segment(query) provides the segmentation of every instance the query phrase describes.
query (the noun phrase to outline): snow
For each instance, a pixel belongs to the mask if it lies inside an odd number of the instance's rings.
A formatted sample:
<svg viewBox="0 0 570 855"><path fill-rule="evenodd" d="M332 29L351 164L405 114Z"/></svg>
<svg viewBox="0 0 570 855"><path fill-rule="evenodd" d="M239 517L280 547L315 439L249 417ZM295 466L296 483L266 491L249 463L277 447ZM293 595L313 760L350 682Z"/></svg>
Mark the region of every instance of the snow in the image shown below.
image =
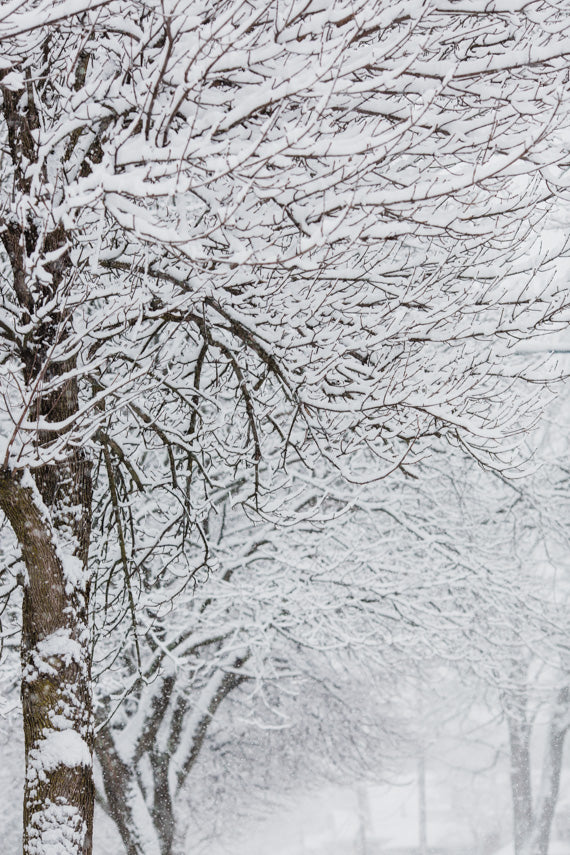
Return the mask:
<svg viewBox="0 0 570 855"><path fill-rule="evenodd" d="M23 470L20 481L20 484L23 489L31 491L33 502L41 517L51 529L50 516L49 511L44 502L34 480L28 467Z"/></svg>
<svg viewBox="0 0 570 855"><path fill-rule="evenodd" d="M55 673L54 669L50 668L49 663L49 658L54 657L61 658L66 665L75 662L79 664L85 661L85 651L78 642L71 637L70 629L65 628L61 628L38 642L34 655L34 660L37 664L38 670L43 670L48 673Z"/></svg>
<svg viewBox="0 0 570 855"><path fill-rule="evenodd" d="M29 754L29 761L33 774L42 775L42 773L54 771L60 764L71 768L82 765L88 767L92 765L92 757L89 747L83 738L75 730L71 729L72 726L70 722L68 729L48 731L44 738L38 742Z"/></svg>
<svg viewBox="0 0 570 855"><path fill-rule="evenodd" d="M66 804L55 804L49 801L41 809L32 814L28 834L28 842L27 851L28 855L75 855L83 850L86 832L86 826L77 808Z"/></svg>
<svg viewBox="0 0 570 855"><path fill-rule="evenodd" d="M550 839L548 850L548 855L570 855L570 840ZM514 841L511 841L493 853L493 855L515 855Z"/></svg>
<svg viewBox="0 0 570 855"><path fill-rule="evenodd" d="M409 777L400 779L392 785L325 786L316 793L307 793L294 799L292 805L278 809L262 822L248 824L246 820L231 843L229 837L207 855L226 855L231 851L237 855L265 855L268 851L280 855L299 855L306 852L322 855L332 852L352 853L361 851L362 833L370 853L389 851L405 853L419 849L418 793L414 783ZM437 818L431 810L428 820L428 837L430 848L448 851L470 850L473 844L469 827L453 821L450 799L445 787L440 785L430 789L431 803L439 806Z"/></svg>
<svg viewBox="0 0 570 855"><path fill-rule="evenodd" d="M83 590L87 584L88 576L84 568L81 559L68 553L60 553L62 561L64 576L66 580L66 592L70 593L75 590Z"/></svg>
<svg viewBox="0 0 570 855"><path fill-rule="evenodd" d="M14 91L22 90L25 85L25 76L20 72L12 71L0 79L0 87L2 87Z"/></svg>
<svg viewBox="0 0 570 855"><path fill-rule="evenodd" d="M511 541L506 548L490 513L482 523L472 496L469 521L457 520L463 473L445 438L498 468L511 461L512 437L529 430L540 407L533 366L520 356L537 329L558 327L568 289L549 280L556 249L538 248L536 237L551 194L565 190L557 174L567 154L569 37L564 2L329 0L152 0L143 4L104 0L7 0L0 8L4 151L0 189L16 278L0 270L0 395L1 451L13 483L33 509L35 550L22 550L34 583L32 552L50 551L55 577L38 586L48 607L51 589L68 598L30 656L24 680L57 676L63 662L86 677L92 648L77 605L92 576L97 641L110 674L104 728L121 759L135 766L125 797L139 835L153 838L151 765L163 750L173 797L179 796L190 764L226 704L227 675L247 661L238 725L280 730L293 716L280 692L308 671L307 650L340 685L345 651L381 670L403 647L413 663L461 659L488 676L490 652L516 647L509 637L512 603L529 592ZM73 729L81 700L65 682L27 766L29 787L59 768L91 765L85 734ZM85 828L74 809L47 803L37 814L31 846L40 855L78 851ZM56 468L80 450L93 465L96 493L93 506L75 507L74 490ZM355 832L354 812L335 802L324 828L306 833L313 850ZM47 465L56 482L53 525L29 469ZM78 524L94 511L90 568L79 560ZM5 526L7 577L20 554ZM381 834L394 844L410 841L386 819ZM125 653L131 621L141 628L134 655ZM429 449L446 460L440 469L420 465ZM435 488L452 472L454 500ZM12 144L23 123L32 145ZM551 616L550 603L537 596L537 610ZM497 514L507 518L513 506L497 501ZM197 568L210 592L201 601ZM482 527L485 547L470 548ZM190 624L199 638L183 640ZM468 470L471 493L480 485ZM308 475L295 476L301 459ZM487 489L486 515L495 494ZM380 493L384 476L393 490Z"/></svg>

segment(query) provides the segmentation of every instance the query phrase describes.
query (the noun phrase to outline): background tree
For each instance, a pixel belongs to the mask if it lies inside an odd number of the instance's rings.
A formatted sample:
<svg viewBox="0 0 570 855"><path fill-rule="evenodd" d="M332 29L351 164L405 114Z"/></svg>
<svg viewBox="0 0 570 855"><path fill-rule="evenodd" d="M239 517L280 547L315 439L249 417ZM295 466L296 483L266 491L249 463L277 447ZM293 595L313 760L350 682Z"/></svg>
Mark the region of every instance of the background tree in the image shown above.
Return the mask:
<svg viewBox="0 0 570 855"><path fill-rule="evenodd" d="M451 710L454 717L461 715L485 682L492 690L492 715L500 715L499 695L507 712L527 685L515 679L514 666L529 658L552 662L567 633L564 609L545 596L544 581L535 571L539 545L550 555L563 544L565 508L552 474L511 482L478 468L459 451L443 450L415 468L413 478L403 471L376 485L351 487L334 473L300 473L288 503L290 527L250 521L237 504L232 510L227 501L204 523L210 561L217 569L194 590L173 597L171 592L185 575L172 560L166 575L159 555L148 561L146 578L139 577L131 590L136 603L136 645L131 636L124 647L125 623L121 584L107 587L108 606L96 616L102 638L96 659L111 670L98 679L101 695L99 753L109 813L115 818L129 851L171 851L177 827L202 788L197 776L210 774L201 757L216 749L233 757L240 750L224 727L228 699L255 728L269 715L271 727L282 728L291 699L307 714L307 680L351 683L353 697L344 694L355 719L344 725L354 736L354 745L319 705L319 713L347 777L365 774L369 720L354 685L356 673L366 680L368 702L378 705L377 729L386 733L386 703L392 700L404 725L390 734L399 747L401 765L413 749L401 745L426 729L417 699L431 693L430 682L449 681L449 672L457 669L470 689L469 699ZM549 700L552 684L547 681L532 702ZM447 723L451 698L443 703ZM375 754L376 773L385 766ZM371 685L375 673L378 688L373 697ZM523 756L513 750L513 765ZM119 801L116 792L133 794ZM308 505L313 517L303 519Z"/></svg>

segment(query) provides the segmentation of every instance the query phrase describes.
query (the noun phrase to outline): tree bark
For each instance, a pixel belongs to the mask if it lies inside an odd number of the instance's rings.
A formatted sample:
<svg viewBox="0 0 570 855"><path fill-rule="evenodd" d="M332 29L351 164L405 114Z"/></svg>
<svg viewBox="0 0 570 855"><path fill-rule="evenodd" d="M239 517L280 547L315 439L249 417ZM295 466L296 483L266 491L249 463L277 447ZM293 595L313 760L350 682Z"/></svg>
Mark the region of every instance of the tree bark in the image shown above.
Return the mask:
<svg viewBox="0 0 570 855"><path fill-rule="evenodd" d="M57 855L90 855L92 846L93 801L92 756L92 720L89 635L87 623L88 587L84 583L84 550L79 544L75 554L66 551L58 532L53 525L39 491L29 475L3 470L0 476L0 503L18 539L27 573L24 589L21 654L22 666L22 701L25 738L24 855L43 855L57 841ZM74 477L73 490L68 490L68 498L79 492L88 506L90 497L90 472L86 461L76 460L74 466L63 467L68 477Z"/></svg>
<svg viewBox="0 0 570 855"><path fill-rule="evenodd" d="M174 807L170 791L169 777L170 769L170 758L163 752L155 751L150 754L154 783L154 797L152 809L152 815L160 842L161 855L171 855L174 841L175 829Z"/></svg>
<svg viewBox="0 0 570 855"><path fill-rule="evenodd" d="M525 718L521 718L515 715L508 715L510 749L511 783L513 811L514 841L515 855L523 855L532 825L532 796L530 770L530 728Z"/></svg>
<svg viewBox="0 0 570 855"><path fill-rule="evenodd" d="M531 728L527 720L526 699L523 692L519 697L510 698L507 715L509 732L515 851L516 855L548 855L551 829L558 796L565 738L569 723L568 705L570 700L570 686L564 686L558 692L550 720L544 752L540 784L536 801L533 806L531 779L530 744Z"/></svg>
<svg viewBox="0 0 570 855"><path fill-rule="evenodd" d="M60 443L58 455L51 455L54 441L63 440L80 407L75 356L60 353L72 326L65 299L72 268L69 251L72 242L61 223L34 204L33 176L51 186L45 163L38 155L39 103L45 88L25 70L19 89L3 88L2 104L12 168L14 197L26 215L8 218L1 239L11 267L13 291L20 310L20 323L27 331L20 344L23 395L21 414L0 473L0 504L18 540L26 570L23 600L21 653L22 671L21 692L25 738L24 855L91 855L94 797L92 770L93 727L92 722L91 656L88 622L89 594L88 558L92 495L91 463L76 442ZM33 473L10 463L10 445L19 441L18 431L36 418L39 424L28 444L45 463L34 468ZM54 188L44 198L50 200Z"/></svg>
<svg viewBox="0 0 570 855"><path fill-rule="evenodd" d="M137 745L132 758L123 761L117 749L117 743L121 738L121 730L114 734L108 722L103 723L97 732L96 751L102 770L105 810L116 825L124 844L126 855L171 855L175 844L176 830L175 800L185 783L199 756L211 723L224 699L247 678L237 673L250 656L246 653L226 663L232 669L227 671L222 667L215 671L203 690L203 694L191 699L184 690L175 698L175 677L166 677L160 681L160 697L153 693L147 709L147 716L140 716L140 729L136 739ZM152 785L144 792L137 775L137 765L145 755L149 762ZM161 751L157 737L159 729L165 724L165 719L170 720L168 737Z"/></svg>
<svg viewBox="0 0 570 855"><path fill-rule="evenodd" d="M558 693L552 716L550 721L545 749L539 794L534 812L534 819L528 849L530 855L548 855L548 851L553 818L558 797L565 739L568 727L568 705L570 698L570 687L564 686Z"/></svg>
<svg viewBox="0 0 570 855"><path fill-rule="evenodd" d="M122 760L117 751L111 733L106 726L98 731L96 742L96 750L102 773L105 798L105 810L117 827L124 846L126 855L159 855L159 844L153 832L151 840L144 832L153 825L142 793L136 779L136 770ZM145 815L141 823L141 810Z"/></svg>

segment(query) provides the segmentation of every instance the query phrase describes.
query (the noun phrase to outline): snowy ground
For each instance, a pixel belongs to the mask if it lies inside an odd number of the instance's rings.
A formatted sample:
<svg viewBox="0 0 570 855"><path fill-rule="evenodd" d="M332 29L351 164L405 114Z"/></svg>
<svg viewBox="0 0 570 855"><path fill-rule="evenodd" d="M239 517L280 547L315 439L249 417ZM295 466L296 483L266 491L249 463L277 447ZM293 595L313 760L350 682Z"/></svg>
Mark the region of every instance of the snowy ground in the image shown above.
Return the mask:
<svg viewBox="0 0 570 855"><path fill-rule="evenodd" d="M335 855L407 855L419 845L419 804L417 780L413 770L388 784L347 787L330 786L288 802L261 821L236 820L227 822L227 836L222 840L209 840L197 846L195 840L188 840L186 852L190 855ZM427 775L427 835L429 848L438 855L514 855L510 841L510 813L506 770L495 769L490 774L495 779L491 787L489 775L466 777L448 767L441 767ZM22 745L11 733L0 730L0 824L4 852L17 852L20 847ZM123 855L123 847L111 822L97 809L95 829L95 855ZM561 804L550 855L570 855L570 843L556 839L562 831L570 839L569 828L562 828L561 821L568 813L568 805ZM562 787L563 798L566 788L567 778Z"/></svg>
<svg viewBox="0 0 570 855"><path fill-rule="evenodd" d="M278 855L374 855L383 851L415 849L419 841L418 792L415 781L407 777L392 785L372 786L356 788L328 788L291 806L260 824L243 829L240 838L200 849L200 855ZM429 848L459 852L475 852L481 849L481 841L477 840L476 823L468 822L455 808L452 797L440 786L437 790L432 787L427 824ZM556 855L570 855L570 850L566 853L556 853Z"/></svg>

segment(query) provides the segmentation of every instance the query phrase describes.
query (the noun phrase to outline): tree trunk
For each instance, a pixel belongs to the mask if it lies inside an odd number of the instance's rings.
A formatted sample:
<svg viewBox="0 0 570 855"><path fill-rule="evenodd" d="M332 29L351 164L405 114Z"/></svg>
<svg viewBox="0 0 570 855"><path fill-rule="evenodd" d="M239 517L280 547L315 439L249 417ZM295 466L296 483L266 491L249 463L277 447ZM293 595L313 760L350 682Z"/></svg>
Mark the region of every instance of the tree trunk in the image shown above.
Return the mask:
<svg viewBox="0 0 570 855"><path fill-rule="evenodd" d="M368 855L368 839L369 811L368 792L365 784L359 784L356 789L357 803L358 829L358 845L357 847L358 855Z"/></svg>
<svg viewBox="0 0 570 855"><path fill-rule="evenodd" d="M426 762L425 753L422 747L418 760L418 802L419 824L419 851L420 855L427 855L428 851L427 824L427 798L426 775Z"/></svg>
<svg viewBox="0 0 570 855"><path fill-rule="evenodd" d="M96 752L101 767L104 791L103 807L116 826L124 846L125 855L171 855L174 841L175 825L173 807L168 788L169 757L154 753L151 761L152 765L153 790L152 794L144 793L137 778L136 765L125 763L119 756L112 737L105 726L98 732L96 740Z"/></svg>
<svg viewBox="0 0 570 855"><path fill-rule="evenodd" d="M22 662L22 703L25 738L24 855L43 855L56 840L58 855L92 855L94 792L92 768L93 738L90 634L88 620L90 582L88 566L92 496L91 464L82 450L68 450L60 464L50 463L34 469L34 479L25 474L17 513L8 516L19 541L27 571L23 602L21 658ZM64 424L78 412L78 389L72 359L53 362L43 352L50 342L64 340L62 319L57 317L57 323L38 328L33 361L28 365L27 379L30 383L40 363L47 384L56 382L55 390L38 396L36 406L47 422ZM45 452L61 434L57 431L39 430L36 445Z"/></svg>
<svg viewBox="0 0 570 855"><path fill-rule="evenodd" d="M92 764L92 719L89 636L87 623L88 587L85 583L86 543L88 539L86 510L90 503L90 467L78 454L72 465L60 467L61 492L58 503L64 498L75 512L80 498L79 525L83 535L73 551L52 523L43 499L30 475L3 470L0 477L0 506L7 516L18 539L27 573L24 589L21 654L22 664L22 700L25 738L24 855L44 855L48 851L57 851L58 855L90 855L92 847L93 797Z"/></svg>
<svg viewBox="0 0 570 855"><path fill-rule="evenodd" d="M150 754L154 781L154 796L152 814L154 822L160 841L161 855L171 855L174 841L175 827L173 804L170 792L169 778L170 766L170 757L163 752L154 751Z"/></svg>
<svg viewBox="0 0 570 855"><path fill-rule="evenodd" d="M222 665L216 670L194 699L186 686L176 694L176 677L157 678L149 695L138 700L140 705L145 704L146 716L138 712L138 730L134 739L136 747L130 757L122 757L117 747L121 740L121 729L114 733L108 722L104 722L98 730L95 747L102 771L104 792L103 807L115 823L123 841L126 855L171 855L175 842L176 830L175 801L200 754L211 723L224 699L247 678L237 673L250 656L247 652L226 662L227 672ZM149 786L143 790L137 768L143 757L149 762ZM168 732L161 747L157 732L162 728ZM127 745L133 738L132 731L127 738Z"/></svg>
<svg viewBox="0 0 570 855"><path fill-rule="evenodd" d="M35 102L46 92L39 81L33 82L28 68L16 90L3 88L1 108L4 116L13 180L14 210L22 210L22 217L9 216L0 236L11 267L13 294L19 306L21 327L27 330L20 343L22 410L0 471L0 505L17 536L26 570L23 601L21 656L22 666L22 701L25 738L24 855L91 855L94 796L92 769L93 732L90 645L88 622L89 592L88 559L92 493L91 464L75 440L62 443L80 407L74 352L65 357L64 346L72 327L70 309L65 305L72 265L69 252L72 241L60 222L48 209L56 191L38 150L41 107ZM13 444L37 451L37 461L47 461L30 471L9 465ZM36 419L36 431L22 440L18 433L27 420L27 430ZM45 195L33 187L42 181ZM52 453L54 442L60 442L58 454Z"/></svg>
<svg viewBox="0 0 570 855"><path fill-rule="evenodd" d="M513 812L515 855L523 855L529 836L532 825L532 798L530 768L530 729L526 721L516 716L508 716L510 748L511 781Z"/></svg>
<svg viewBox="0 0 570 855"><path fill-rule="evenodd" d="M558 797L565 738L568 727L568 705L570 698L570 687L566 686L559 691L549 727L544 757L539 794L534 813L534 820L528 847L529 855L548 855L549 844L553 818Z"/></svg>
<svg viewBox="0 0 570 855"><path fill-rule="evenodd" d="M108 815L114 822L119 832L127 855L160 855L161 847L143 794L136 779L136 770L122 760L115 747L113 738L107 727L103 726L98 732L96 740L96 750L102 772L105 799L104 807Z"/></svg>

